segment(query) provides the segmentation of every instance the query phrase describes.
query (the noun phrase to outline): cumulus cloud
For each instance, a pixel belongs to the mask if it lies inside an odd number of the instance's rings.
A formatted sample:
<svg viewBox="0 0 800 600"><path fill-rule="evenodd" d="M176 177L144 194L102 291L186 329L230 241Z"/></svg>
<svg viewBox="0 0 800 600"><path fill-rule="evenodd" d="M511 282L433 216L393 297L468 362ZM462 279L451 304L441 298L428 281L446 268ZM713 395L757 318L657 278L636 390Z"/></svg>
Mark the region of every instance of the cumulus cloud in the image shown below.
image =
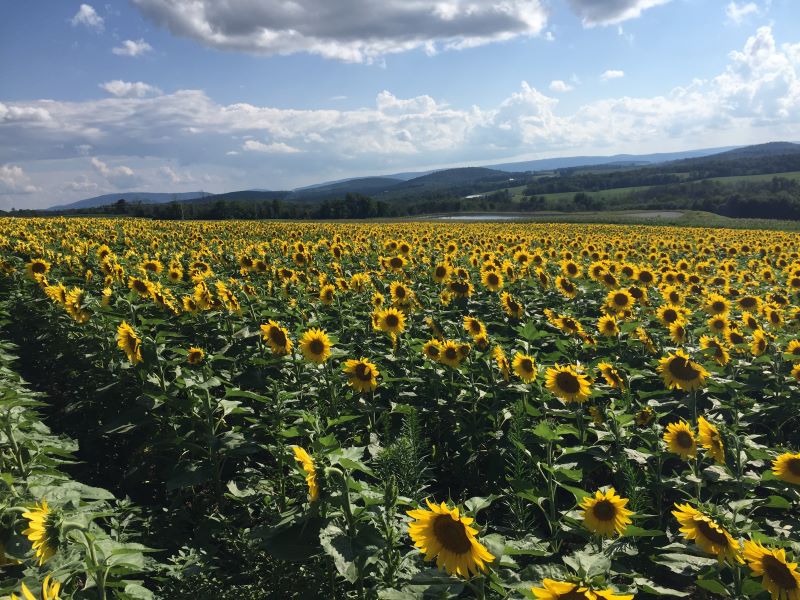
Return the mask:
<svg viewBox="0 0 800 600"><path fill-rule="evenodd" d="M137 40L124 40L120 46L114 47L111 49L113 54L121 56L135 57L144 54L153 50L152 46L143 39Z"/></svg>
<svg viewBox="0 0 800 600"><path fill-rule="evenodd" d="M91 163L97 173L118 189L130 188L139 184L140 179L130 167L123 165L115 167L110 167L104 162L92 156Z"/></svg>
<svg viewBox="0 0 800 600"><path fill-rule="evenodd" d="M198 185L194 183L177 183L163 167L175 160L199 173L214 175L222 190L253 187L280 189L327 179L428 168L433 165L501 162L526 154L608 153L736 144L743 140L800 139L800 43L778 44L770 27L761 27L738 50L729 54L727 66L715 77L687 82L683 86L649 97L613 97L589 102L575 109L564 109L555 94L524 82L501 103L487 106L456 107L432 96L400 97L386 90L379 93L372 104L346 109L290 109L244 103L220 104L198 89L153 96L122 95L87 101L45 100L7 103L0 107L0 162L37 170L36 186L41 186L47 169L60 187L64 181L74 181L91 163L92 177L104 191L127 186L137 177L151 189ZM93 162L76 156L76 148L90 145ZM185 177L173 166L177 179Z"/></svg>
<svg viewBox="0 0 800 600"><path fill-rule="evenodd" d="M274 142L267 144L254 140L246 140L242 147L245 150L273 154L289 154L302 152L302 151L282 142Z"/></svg>
<svg viewBox="0 0 800 600"><path fill-rule="evenodd" d="M191 174L179 172L169 166L162 166L158 171L166 180L173 184L180 184L195 181Z"/></svg>
<svg viewBox="0 0 800 600"><path fill-rule="evenodd" d="M569 4L574 12L580 17L584 26L589 27L600 25L614 25L630 19L638 18L644 10L660 5L665 4L670 0L568 0Z"/></svg>
<svg viewBox="0 0 800 600"><path fill-rule="evenodd" d="M99 87L114 96L122 98L142 98L151 95L159 95L162 93L160 89L154 86L141 82L127 82L120 80L113 80L98 85Z"/></svg>
<svg viewBox="0 0 800 600"><path fill-rule="evenodd" d="M85 175L78 175L76 178L68 182L61 187L61 191L85 194L91 192L95 192L99 190L99 185L95 182L91 180Z"/></svg>
<svg viewBox="0 0 800 600"><path fill-rule="evenodd" d="M603 81L607 81L613 79L623 78L625 74L622 70L611 69L603 72L600 77Z"/></svg>
<svg viewBox="0 0 800 600"><path fill-rule="evenodd" d="M735 24L741 24L744 19L749 15L759 13L759 7L753 2L739 4L732 0L726 7L726 16L728 20Z"/></svg>
<svg viewBox="0 0 800 600"><path fill-rule="evenodd" d="M0 165L0 194L31 194L40 191L36 186L32 185L29 178L20 166L9 164Z"/></svg>
<svg viewBox="0 0 800 600"><path fill-rule="evenodd" d="M550 82L549 87L550 90L557 93L563 93L571 91L575 88L574 87L562 80L554 80Z"/></svg>
<svg viewBox="0 0 800 600"><path fill-rule="evenodd" d="M488 0L482 3L471 0L383 0L365 6L362 0L295 0L291 2L279 0L133 0L143 15L177 35L190 38L213 48L264 54L286 54L306 52L348 62L371 62L384 55L420 48L433 55L438 47L460 49L521 36L534 36L541 33L547 21L547 12L540 0Z"/></svg>
<svg viewBox="0 0 800 600"><path fill-rule="evenodd" d="M82 25L99 31L104 29L104 21L102 17L98 15L94 8L88 4L81 4L77 13L72 17L71 22L73 26Z"/></svg>

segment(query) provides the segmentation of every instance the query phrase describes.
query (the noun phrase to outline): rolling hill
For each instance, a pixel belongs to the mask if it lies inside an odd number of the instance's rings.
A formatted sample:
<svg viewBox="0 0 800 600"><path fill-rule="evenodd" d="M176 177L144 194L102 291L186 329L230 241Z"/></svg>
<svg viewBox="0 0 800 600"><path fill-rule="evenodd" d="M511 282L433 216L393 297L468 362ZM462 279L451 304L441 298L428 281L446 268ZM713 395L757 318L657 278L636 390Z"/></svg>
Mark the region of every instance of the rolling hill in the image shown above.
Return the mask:
<svg viewBox="0 0 800 600"><path fill-rule="evenodd" d="M118 200L123 199L127 202L136 202L152 204L159 204L168 203L174 201L188 201L213 195L202 191L197 192L175 193L147 192L122 192L102 195L62 205L54 206L46 210L68 210L104 206L116 203Z"/></svg>

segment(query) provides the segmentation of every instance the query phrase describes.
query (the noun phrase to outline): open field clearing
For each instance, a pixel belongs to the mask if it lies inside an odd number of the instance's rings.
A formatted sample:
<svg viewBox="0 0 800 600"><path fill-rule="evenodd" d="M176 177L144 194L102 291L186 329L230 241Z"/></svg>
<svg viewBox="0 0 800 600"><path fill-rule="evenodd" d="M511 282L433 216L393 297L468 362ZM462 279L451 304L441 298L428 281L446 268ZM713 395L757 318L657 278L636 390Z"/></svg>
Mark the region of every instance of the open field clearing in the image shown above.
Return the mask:
<svg viewBox="0 0 800 600"><path fill-rule="evenodd" d="M800 599L800 270L800 237L793 232L572 223L400 223L180 222L86 218L26 219L0 219L0 596L20 593L22 583L45 598L360 598L537 598L541 600L630 600L634 597ZM682 218L684 213L668 211L654 218Z"/></svg>

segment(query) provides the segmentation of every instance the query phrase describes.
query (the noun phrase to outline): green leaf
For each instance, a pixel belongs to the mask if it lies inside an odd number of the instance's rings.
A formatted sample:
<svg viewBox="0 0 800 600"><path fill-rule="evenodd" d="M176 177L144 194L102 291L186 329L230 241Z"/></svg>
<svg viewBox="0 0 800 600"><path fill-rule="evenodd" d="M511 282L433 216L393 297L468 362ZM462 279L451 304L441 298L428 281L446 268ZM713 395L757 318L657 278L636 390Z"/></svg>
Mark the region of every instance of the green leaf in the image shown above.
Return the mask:
<svg viewBox="0 0 800 600"><path fill-rule="evenodd" d="M696 584L700 587L715 594L728 597L730 594L725 586L717 580L704 579L696 578Z"/></svg>
<svg viewBox="0 0 800 600"><path fill-rule="evenodd" d="M324 520L318 517L312 517L307 519L300 519L267 530L266 534L262 536L262 546L269 554L278 559L290 562L300 562L307 561L321 552L320 532Z"/></svg>
<svg viewBox="0 0 800 600"><path fill-rule="evenodd" d="M634 525L628 525L623 534L623 536L628 537L656 537L665 535L664 531L658 530L649 530L638 527Z"/></svg>
<svg viewBox="0 0 800 600"><path fill-rule="evenodd" d="M347 535L340 527L331 522L319 532L319 539L321 546L325 553L331 557L337 570L341 576L351 583L355 583L358 578L358 571L354 562L356 557L350 538Z"/></svg>

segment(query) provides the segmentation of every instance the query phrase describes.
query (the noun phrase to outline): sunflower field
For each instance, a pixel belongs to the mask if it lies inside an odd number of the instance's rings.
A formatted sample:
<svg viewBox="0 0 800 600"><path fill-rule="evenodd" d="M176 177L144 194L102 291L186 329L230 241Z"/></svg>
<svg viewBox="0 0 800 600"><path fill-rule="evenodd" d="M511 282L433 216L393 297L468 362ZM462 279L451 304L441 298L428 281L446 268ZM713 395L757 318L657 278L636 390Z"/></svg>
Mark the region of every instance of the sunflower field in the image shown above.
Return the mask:
<svg viewBox="0 0 800 600"><path fill-rule="evenodd" d="M0 220L0 597L18 599L306 599L536 598L540 600L630 600L634 598L800 598L800 235L784 232L585 224L180 222L82 218L18 219Z"/></svg>

